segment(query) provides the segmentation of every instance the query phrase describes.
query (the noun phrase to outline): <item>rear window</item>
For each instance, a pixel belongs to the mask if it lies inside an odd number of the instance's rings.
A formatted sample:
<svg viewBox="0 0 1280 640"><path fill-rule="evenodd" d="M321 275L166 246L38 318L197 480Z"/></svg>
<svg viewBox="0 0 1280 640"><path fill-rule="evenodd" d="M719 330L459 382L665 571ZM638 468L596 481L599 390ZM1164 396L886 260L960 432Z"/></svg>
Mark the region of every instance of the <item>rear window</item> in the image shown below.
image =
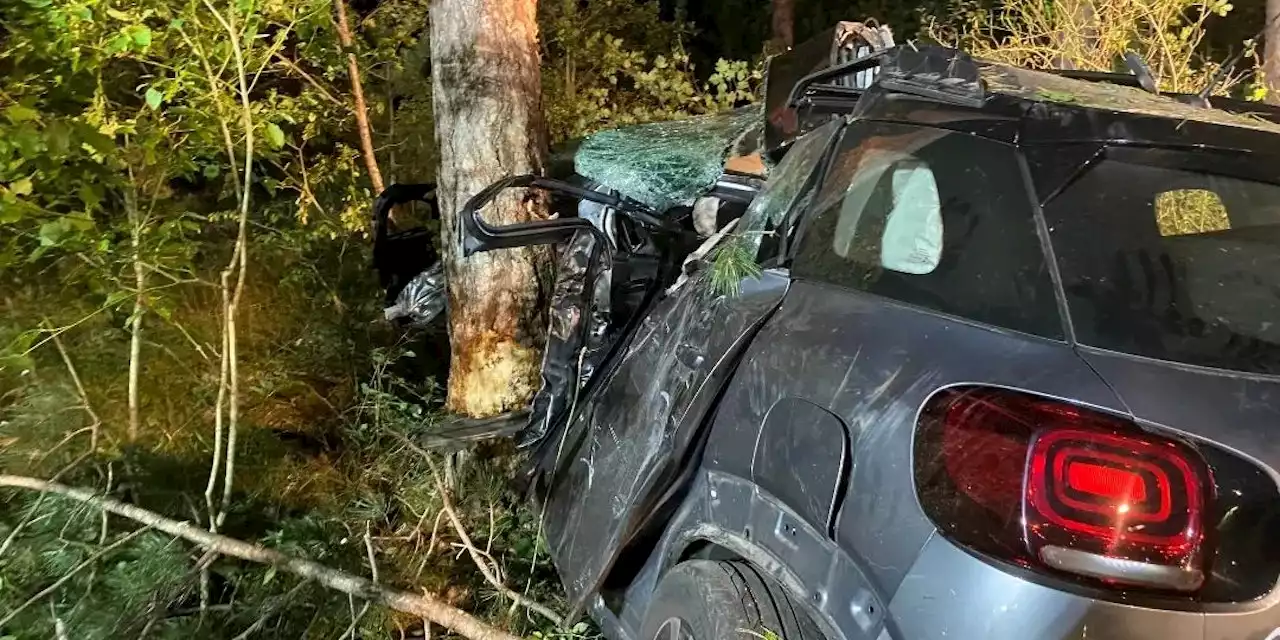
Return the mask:
<svg viewBox="0 0 1280 640"><path fill-rule="evenodd" d="M1280 374L1280 184L1185 168L1205 164L1202 157L1182 164L1171 152L1110 154L1046 205L1045 212L1078 342L1086 345L1181 363L1262 374Z"/></svg>

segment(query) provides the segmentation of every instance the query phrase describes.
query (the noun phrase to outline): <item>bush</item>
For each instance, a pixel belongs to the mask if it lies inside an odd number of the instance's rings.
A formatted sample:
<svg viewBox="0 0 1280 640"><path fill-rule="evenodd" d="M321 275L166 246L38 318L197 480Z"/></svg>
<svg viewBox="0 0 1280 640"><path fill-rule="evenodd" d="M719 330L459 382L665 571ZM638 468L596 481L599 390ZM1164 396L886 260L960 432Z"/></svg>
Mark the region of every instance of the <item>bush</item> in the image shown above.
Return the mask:
<svg viewBox="0 0 1280 640"><path fill-rule="evenodd" d="M1123 56L1126 51L1135 51L1148 63L1162 90L1195 93L1204 88L1221 68L1221 62L1206 60L1202 54L1207 28L1214 18L1226 16L1233 8L1228 0L1064 0L1056 3L1039 0L1008 0L995 6L981 0L956 0L944 21L936 18L926 21L925 34L934 40L964 49L977 57L1038 69L1071 68L1102 71L1124 71ZM1219 84L1217 93L1224 93L1241 83L1246 74L1236 70ZM1255 42L1240 42L1249 61L1256 64ZM1241 88L1257 100L1255 84Z"/></svg>

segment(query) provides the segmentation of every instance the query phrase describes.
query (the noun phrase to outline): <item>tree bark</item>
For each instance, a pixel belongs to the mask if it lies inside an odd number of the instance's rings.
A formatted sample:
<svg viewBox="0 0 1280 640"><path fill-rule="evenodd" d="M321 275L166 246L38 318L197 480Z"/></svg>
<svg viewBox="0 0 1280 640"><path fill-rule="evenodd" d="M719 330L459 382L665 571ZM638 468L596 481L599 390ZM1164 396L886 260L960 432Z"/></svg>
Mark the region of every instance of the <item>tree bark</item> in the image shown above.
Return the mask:
<svg viewBox="0 0 1280 640"><path fill-rule="evenodd" d="M1054 35L1055 47L1060 53L1055 65L1059 69L1073 70L1082 68L1100 70L1105 70L1105 66L1099 66L1096 56L1098 47L1099 30L1097 21L1098 17L1092 0L1064 0L1059 7L1065 17L1060 26L1060 31Z"/></svg>
<svg viewBox="0 0 1280 640"><path fill-rule="evenodd" d="M373 581L308 560L292 557L271 549L207 531L190 523L173 520L148 510L85 490L35 478L0 474L0 487L20 488L59 495L89 504L224 555L262 564L268 564L335 590L384 605L396 610L424 618L474 640L519 640L516 636L496 628L428 594L420 595L381 587Z"/></svg>
<svg viewBox="0 0 1280 640"><path fill-rule="evenodd" d="M1264 42L1265 42L1263 70L1267 87L1267 95L1266 100L1269 104L1280 105L1280 0L1267 0L1266 4Z"/></svg>
<svg viewBox="0 0 1280 640"><path fill-rule="evenodd" d="M794 0L772 0L772 17L771 21L772 31L772 39L778 51L787 51L794 43Z"/></svg>
<svg viewBox="0 0 1280 640"><path fill-rule="evenodd" d="M361 143L362 153L375 195L384 191L384 183L377 162L373 143L357 56L353 50L353 40L348 22L344 0L334 0L337 17L337 27L340 43L348 52L348 70L354 104L354 109L358 132Z"/></svg>
<svg viewBox="0 0 1280 640"><path fill-rule="evenodd" d="M541 109L536 0L434 0L430 15L434 115L440 159L436 190L442 218L444 261L448 281L451 363L447 405L450 410L470 417L485 417L524 407L537 387L545 332L544 303L550 253L548 247L529 247L481 253L464 260L458 247L459 211L472 195L496 180L512 174L541 173L547 137ZM509 191L482 212L489 223L506 224L546 218L546 200L541 194Z"/></svg>

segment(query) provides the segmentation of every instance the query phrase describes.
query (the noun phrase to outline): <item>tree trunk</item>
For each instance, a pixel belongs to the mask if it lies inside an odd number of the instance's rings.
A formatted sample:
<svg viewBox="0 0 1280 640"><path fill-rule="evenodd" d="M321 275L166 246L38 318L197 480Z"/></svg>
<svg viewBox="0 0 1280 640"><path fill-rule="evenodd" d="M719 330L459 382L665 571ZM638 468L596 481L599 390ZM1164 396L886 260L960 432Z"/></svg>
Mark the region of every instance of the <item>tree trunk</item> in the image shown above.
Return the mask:
<svg viewBox="0 0 1280 640"><path fill-rule="evenodd" d="M772 0L772 39L777 51L785 51L794 44L794 0Z"/></svg>
<svg viewBox="0 0 1280 640"><path fill-rule="evenodd" d="M1081 69L1110 70L1105 66L1110 62L1097 59L1099 34L1098 17L1092 0L1064 0L1058 7L1062 13L1059 25L1059 31L1053 36L1055 47L1059 54L1054 67L1069 70Z"/></svg>
<svg viewBox="0 0 1280 640"><path fill-rule="evenodd" d="M530 247L481 253L464 260L458 247L459 211L471 196L494 181L508 175L542 172L546 135L540 102L540 77L535 0L433 0L430 15L434 114L440 158L436 192L442 215L444 260L448 282L450 334L452 353L447 408L470 417L485 417L524 407L538 386L545 322L542 308L548 282L549 248ZM510 191L482 212L488 222L506 224L545 218L545 197Z"/></svg>
<svg viewBox="0 0 1280 640"><path fill-rule="evenodd" d="M1265 45L1263 70L1268 91L1266 101L1274 105L1280 105L1280 0L1267 0L1266 6L1265 29L1264 37Z"/></svg>

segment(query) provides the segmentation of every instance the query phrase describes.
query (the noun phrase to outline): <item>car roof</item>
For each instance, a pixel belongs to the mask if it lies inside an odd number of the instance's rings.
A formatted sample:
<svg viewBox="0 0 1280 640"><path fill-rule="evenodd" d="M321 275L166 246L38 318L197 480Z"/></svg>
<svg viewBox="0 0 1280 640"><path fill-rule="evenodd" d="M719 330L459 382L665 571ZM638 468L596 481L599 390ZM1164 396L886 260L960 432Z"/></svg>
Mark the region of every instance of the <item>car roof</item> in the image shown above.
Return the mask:
<svg viewBox="0 0 1280 640"><path fill-rule="evenodd" d="M1135 75L1036 71L972 57L961 51L946 47L905 44L878 51L858 60L828 65L800 78L770 78L770 81L794 81L786 96L775 87L768 93L766 142L770 148L781 148L815 124L839 113L852 118L896 120L953 128L1012 143L1023 144L1086 142L1246 151L1271 155L1280 142L1280 109L1261 104L1211 97L1208 101L1217 108L1200 107L1195 96L1151 93L1137 86ZM875 77L867 86L850 89L847 77L874 68Z"/></svg>

